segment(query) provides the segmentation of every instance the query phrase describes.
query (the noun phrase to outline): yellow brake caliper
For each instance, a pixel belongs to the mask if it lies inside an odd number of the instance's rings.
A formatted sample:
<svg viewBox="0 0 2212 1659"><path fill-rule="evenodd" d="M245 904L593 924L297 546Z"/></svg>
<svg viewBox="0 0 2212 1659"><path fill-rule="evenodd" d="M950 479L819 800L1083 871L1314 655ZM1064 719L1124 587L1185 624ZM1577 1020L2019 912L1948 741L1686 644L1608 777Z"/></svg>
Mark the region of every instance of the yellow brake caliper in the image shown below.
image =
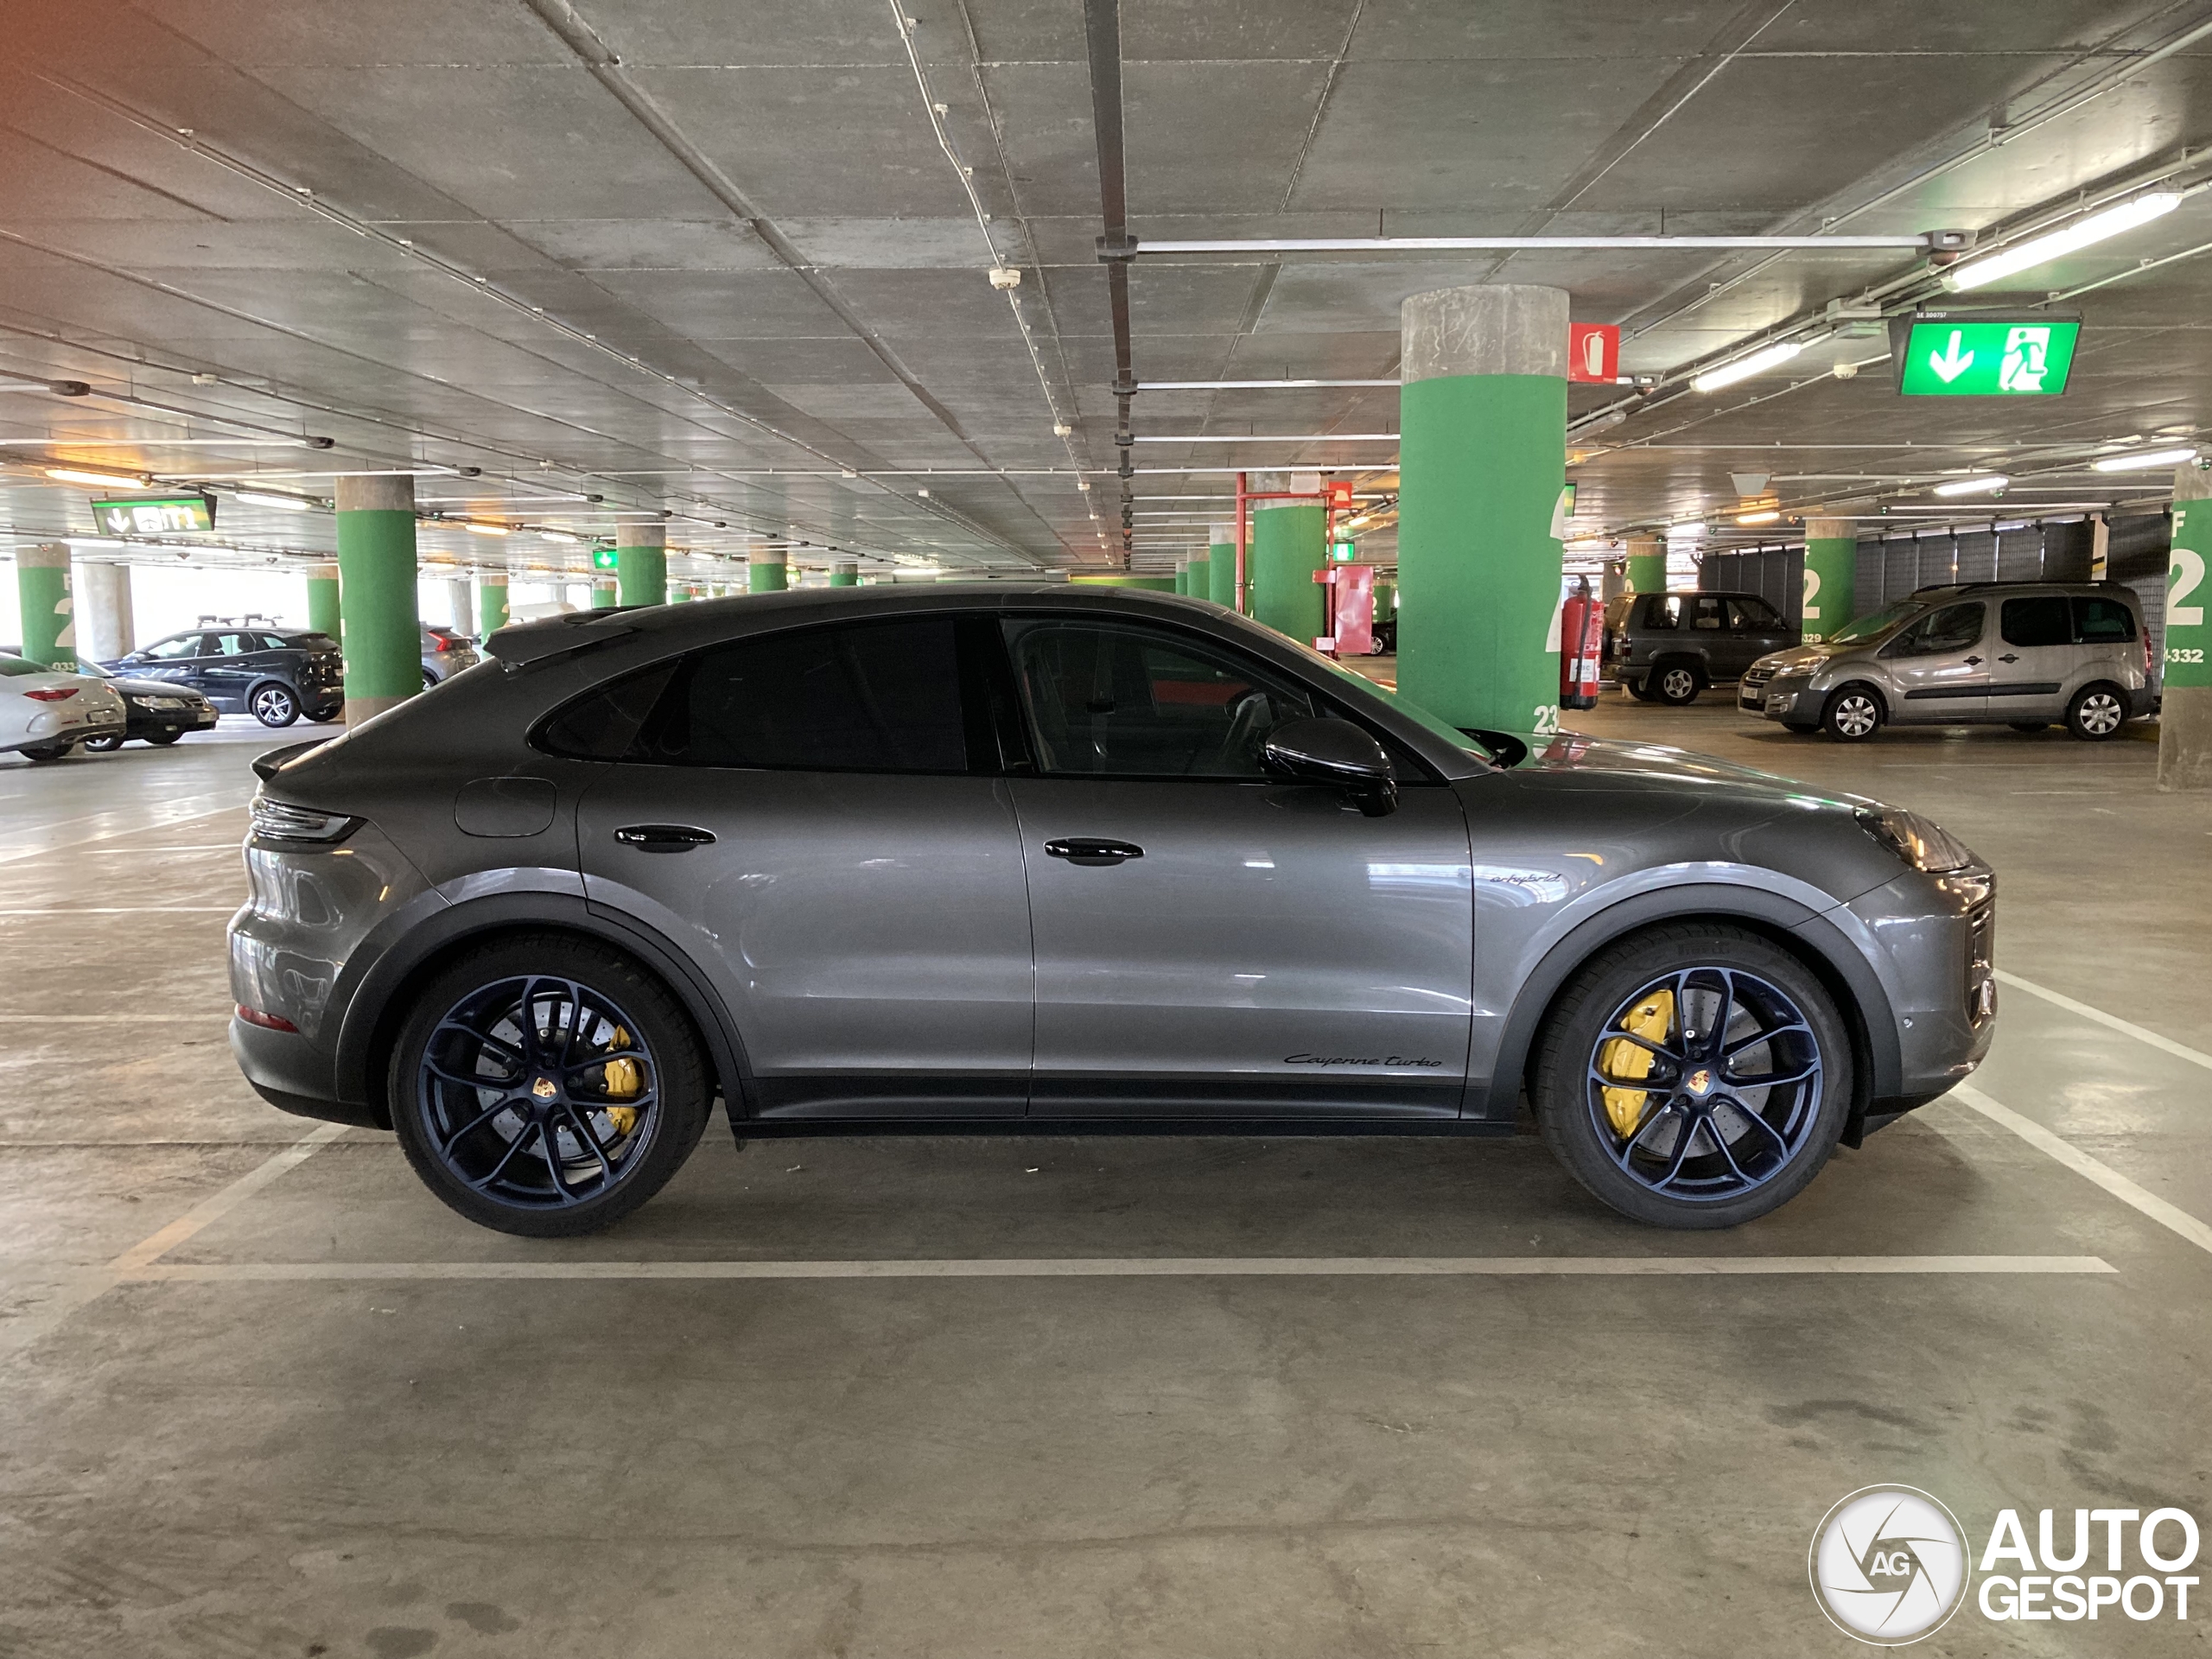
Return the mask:
<svg viewBox="0 0 2212 1659"><path fill-rule="evenodd" d="M1622 1029L1649 1042L1663 1044L1675 1018L1675 998L1671 990L1661 989L1640 1001L1622 1020ZM1637 1044L1615 1038L1601 1046L1599 1065L1603 1076L1624 1081L1640 1080L1649 1077L1656 1056ZM1617 1132L1624 1138L1632 1136L1643 1122L1650 1096L1646 1090L1605 1086L1601 1090L1607 1117Z"/></svg>
<svg viewBox="0 0 2212 1659"><path fill-rule="evenodd" d="M641 1091L643 1084L642 1072L635 1058L626 1055L618 1055L607 1060L602 1068L602 1090L609 1098L618 1100L634 1096ZM635 1126L639 1114L635 1107L609 1105L604 1109L611 1126L619 1136L628 1135ZM617 1047L627 1047L632 1040L625 1028L617 1026L610 1041Z"/></svg>

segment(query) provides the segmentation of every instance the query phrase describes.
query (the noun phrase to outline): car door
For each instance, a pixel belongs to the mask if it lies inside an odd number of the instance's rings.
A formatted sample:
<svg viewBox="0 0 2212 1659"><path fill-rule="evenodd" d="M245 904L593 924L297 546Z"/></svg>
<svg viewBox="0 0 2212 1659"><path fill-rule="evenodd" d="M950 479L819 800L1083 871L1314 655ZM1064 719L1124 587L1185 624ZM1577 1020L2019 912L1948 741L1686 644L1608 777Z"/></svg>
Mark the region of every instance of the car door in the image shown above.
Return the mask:
<svg viewBox="0 0 2212 1659"><path fill-rule="evenodd" d="M1738 677L1760 658L1800 643L1796 636L1771 606L1760 597L1745 595L1729 600L1730 629L1735 659L1733 672Z"/></svg>
<svg viewBox="0 0 2212 1659"><path fill-rule="evenodd" d="M240 709L254 677L249 657L256 647L257 636L236 631L221 631L204 634L201 654L195 659L194 685L221 707Z"/></svg>
<svg viewBox="0 0 2212 1659"><path fill-rule="evenodd" d="M631 747L579 806L579 851L588 902L658 931L696 964L728 1004L745 1046L755 1109L767 1116L1019 1116L1026 1103L1032 1052L1033 979L1023 854L987 709L961 668L960 624L942 613L777 632L714 645L660 670L654 705Z"/></svg>
<svg viewBox="0 0 2212 1659"><path fill-rule="evenodd" d="M1286 718L1329 711L1324 696L1217 639L1165 625L1086 614L1011 616L1004 626L1031 768L1012 782L1027 866L1037 974L1035 1117L1453 1116L1463 1094L1470 1024L1472 912L1467 830L1457 798L1404 756L1398 810L1368 817L1338 789L1271 782L1257 759L1266 731Z"/></svg>
<svg viewBox="0 0 2212 1659"><path fill-rule="evenodd" d="M162 639L118 664L117 671L128 676L189 686L197 684L198 666L204 635L196 631Z"/></svg>
<svg viewBox="0 0 2212 1659"><path fill-rule="evenodd" d="M2071 608L2065 594L2048 594L2006 597L1999 601L1999 637L1990 669L1989 706L1992 717L2011 721L2055 720L2063 715L2067 683L2080 654L2075 646Z"/></svg>
<svg viewBox="0 0 2212 1659"><path fill-rule="evenodd" d="M1989 707L1990 646L1985 642L1986 603L1975 599L1940 605L1910 626L1883 648L1879 660L1893 690L1889 717L1902 722L1932 723L1984 718Z"/></svg>

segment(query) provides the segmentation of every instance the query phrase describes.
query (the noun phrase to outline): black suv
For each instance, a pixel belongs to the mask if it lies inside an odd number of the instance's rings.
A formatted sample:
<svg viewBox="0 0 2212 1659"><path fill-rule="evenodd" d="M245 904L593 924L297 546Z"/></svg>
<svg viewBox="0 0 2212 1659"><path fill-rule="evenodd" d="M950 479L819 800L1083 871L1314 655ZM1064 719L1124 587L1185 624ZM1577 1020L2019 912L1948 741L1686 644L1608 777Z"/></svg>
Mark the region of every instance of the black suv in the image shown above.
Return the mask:
<svg viewBox="0 0 2212 1659"><path fill-rule="evenodd" d="M1614 599L1607 603L1602 662L1614 677L1637 699L1684 706L1713 684L1738 680L1758 658L1799 645L1802 632L1758 594L1728 592L1637 594Z"/></svg>
<svg viewBox="0 0 2212 1659"><path fill-rule="evenodd" d="M251 713L265 726L282 728L303 715L314 721L334 720L343 709L343 663L337 643L321 632L280 628L258 617L239 619L202 618L200 626L168 637L102 666L137 679L163 681L198 690L224 713Z"/></svg>

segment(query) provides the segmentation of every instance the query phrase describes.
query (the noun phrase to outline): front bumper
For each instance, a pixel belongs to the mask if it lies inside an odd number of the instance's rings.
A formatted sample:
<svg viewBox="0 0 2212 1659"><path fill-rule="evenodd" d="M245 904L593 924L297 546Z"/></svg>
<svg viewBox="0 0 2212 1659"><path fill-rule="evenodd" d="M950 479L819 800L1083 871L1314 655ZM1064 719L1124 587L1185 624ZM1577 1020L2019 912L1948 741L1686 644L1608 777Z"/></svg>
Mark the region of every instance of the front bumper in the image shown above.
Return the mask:
<svg viewBox="0 0 2212 1659"><path fill-rule="evenodd" d="M1993 973L1994 876L1985 867L1938 876L1910 870L1845 906L1874 938L1884 960L1877 965L1891 1001L1898 1040L1900 1065L1896 1100L1872 1102L1869 1117L1909 1109L1941 1095L1969 1076L1986 1056L1995 1031L1996 988Z"/></svg>
<svg viewBox="0 0 2212 1659"><path fill-rule="evenodd" d="M1777 721L1802 721L1817 717L1822 697L1814 690L1810 679L1774 679L1755 686L1746 682L1739 690L1739 707Z"/></svg>
<svg viewBox="0 0 2212 1659"><path fill-rule="evenodd" d="M126 738L141 741L156 736L212 729L218 725L219 716L213 705L201 701L167 709L153 709L135 702L130 703Z"/></svg>

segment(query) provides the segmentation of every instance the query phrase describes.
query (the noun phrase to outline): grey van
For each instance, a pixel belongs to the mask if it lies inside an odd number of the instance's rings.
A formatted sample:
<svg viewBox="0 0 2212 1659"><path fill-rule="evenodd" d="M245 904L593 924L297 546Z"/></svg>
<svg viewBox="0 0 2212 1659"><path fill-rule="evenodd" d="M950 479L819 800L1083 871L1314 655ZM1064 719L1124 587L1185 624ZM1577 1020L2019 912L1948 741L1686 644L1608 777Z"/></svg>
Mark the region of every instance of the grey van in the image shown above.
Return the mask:
<svg viewBox="0 0 2212 1659"><path fill-rule="evenodd" d="M1713 684L1737 680L1757 659L1799 643L1800 631L1758 594L1731 592L1646 593L1623 596L1608 602L1602 658L1619 683L1637 699L1685 706Z"/></svg>
<svg viewBox="0 0 2212 1659"><path fill-rule="evenodd" d="M1984 583L1925 588L1847 626L1825 640L1766 656L1751 666L1740 682L1738 705L1803 734L1822 729L1839 741L1866 741L1887 724L2004 724L2027 733L2063 721L2076 739L2109 740L2131 719L2156 712L2158 691L2149 638L2137 597L2127 588L2101 584Z"/></svg>

